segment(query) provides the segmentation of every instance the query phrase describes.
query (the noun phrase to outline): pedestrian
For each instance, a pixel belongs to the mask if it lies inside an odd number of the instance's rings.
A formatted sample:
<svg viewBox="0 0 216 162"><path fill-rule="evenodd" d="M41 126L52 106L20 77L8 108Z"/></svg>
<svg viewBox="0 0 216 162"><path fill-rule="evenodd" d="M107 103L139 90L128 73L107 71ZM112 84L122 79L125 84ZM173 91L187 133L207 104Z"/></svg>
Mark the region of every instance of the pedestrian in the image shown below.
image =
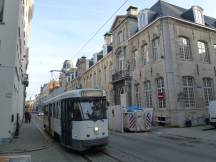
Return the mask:
<svg viewBox="0 0 216 162"><path fill-rule="evenodd" d="M31 120L31 114L32 113L28 112L28 121L30 124Z"/></svg>
<svg viewBox="0 0 216 162"><path fill-rule="evenodd" d="M24 114L25 118L25 123L28 123L28 112L26 110Z"/></svg>

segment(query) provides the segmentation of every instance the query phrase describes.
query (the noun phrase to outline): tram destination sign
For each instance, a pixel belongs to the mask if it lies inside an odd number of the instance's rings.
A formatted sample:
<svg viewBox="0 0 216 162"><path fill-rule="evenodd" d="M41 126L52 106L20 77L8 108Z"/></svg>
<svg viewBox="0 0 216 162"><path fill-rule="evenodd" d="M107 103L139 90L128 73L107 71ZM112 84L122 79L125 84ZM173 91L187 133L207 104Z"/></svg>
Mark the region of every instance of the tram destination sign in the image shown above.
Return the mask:
<svg viewBox="0 0 216 162"><path fill-rule="evenodd" d="M89 91L82 91L81 94L82 97L92 97L103 96L103 92L102 91L94 90L95 91L91 90Z"/></svg>

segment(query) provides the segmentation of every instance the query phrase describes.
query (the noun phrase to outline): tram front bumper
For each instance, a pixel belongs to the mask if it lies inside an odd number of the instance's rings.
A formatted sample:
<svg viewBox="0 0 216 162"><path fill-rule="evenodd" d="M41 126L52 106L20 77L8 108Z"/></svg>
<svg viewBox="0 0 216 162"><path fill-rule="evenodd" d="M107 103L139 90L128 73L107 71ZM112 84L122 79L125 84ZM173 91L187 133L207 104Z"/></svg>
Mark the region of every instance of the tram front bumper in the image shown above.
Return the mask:
<svg viewBox="0 0 216 162"><path fill-rule="evenodd" d="M109 144L108 143L108 137L104 138L100 138L92 140L83 140L82 142L83 146L88 147L97 146L101 146Z"/></svg>

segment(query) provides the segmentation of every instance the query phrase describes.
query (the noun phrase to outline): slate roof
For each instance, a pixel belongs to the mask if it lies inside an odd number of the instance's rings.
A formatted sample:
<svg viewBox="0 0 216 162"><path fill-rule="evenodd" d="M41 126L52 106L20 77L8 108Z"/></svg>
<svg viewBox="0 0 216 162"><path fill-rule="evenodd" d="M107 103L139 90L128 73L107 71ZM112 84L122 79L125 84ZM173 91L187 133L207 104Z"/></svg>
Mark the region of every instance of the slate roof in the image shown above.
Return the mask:
<svg viewBox="0 0 216 162"><path fill-rule="evenodd" d="M153 6L149 9L155 13L154 17L150 18L152 19L148 21L151 22L157 18L159 17L166 16L170 16L194 22L194 18L192 9L191 8L189 9L182 8L178 6L173 5L169 3L165 2L161 0L158 1L158 2L153 5ZM216 19L211 17L207 16L204 15L205 25L212 28L216 28Z"/></svg>

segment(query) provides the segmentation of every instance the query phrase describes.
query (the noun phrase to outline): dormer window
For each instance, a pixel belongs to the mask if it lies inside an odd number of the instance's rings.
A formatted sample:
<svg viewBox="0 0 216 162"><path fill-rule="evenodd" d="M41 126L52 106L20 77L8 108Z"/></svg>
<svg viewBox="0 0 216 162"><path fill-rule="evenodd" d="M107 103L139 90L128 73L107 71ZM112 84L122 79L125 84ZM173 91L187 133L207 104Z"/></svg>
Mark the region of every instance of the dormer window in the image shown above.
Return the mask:
<svg viewBox="0 0 216 162"><path fill-rule="evenodd" d="M138 26L139 30L146 26L147 24L148 26L148 10L146 9L142 10L141 10L138 15Z"/></svg>
<svg viewBox="0 0 216 162"><path fill-rule="evenodd" d="M155 15L155 14L156 13L151 10L147 8L142 10L141 10L138 15L138 28L139 30L148 25L151 20L152 20Z"/></svg>
<svg viewBox="0 0 216 162"><path fill-rule="evenodd" d="M197 6L193 6L192 8L193 8L194 17L195 23L201 24L203 25L206 23L204 22L203 9L201 7Z"/></svg>

